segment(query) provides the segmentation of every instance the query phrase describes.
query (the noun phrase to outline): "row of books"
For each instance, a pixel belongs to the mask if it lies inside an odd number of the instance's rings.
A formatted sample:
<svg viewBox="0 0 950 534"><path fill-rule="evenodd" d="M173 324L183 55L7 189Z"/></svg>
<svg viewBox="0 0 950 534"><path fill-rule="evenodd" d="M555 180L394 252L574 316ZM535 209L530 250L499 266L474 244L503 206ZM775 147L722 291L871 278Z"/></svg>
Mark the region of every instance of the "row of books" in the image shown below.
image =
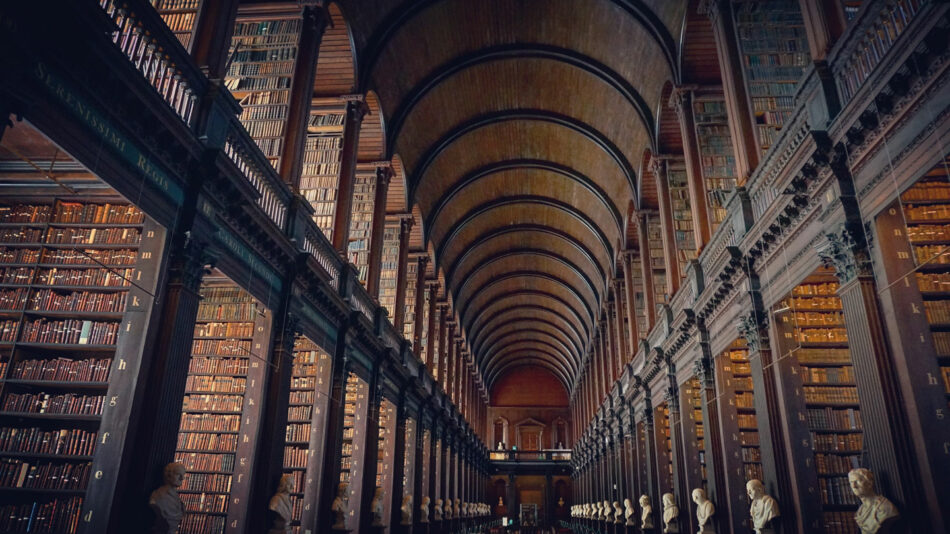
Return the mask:
<svg viewBox="0 0 950 534"><path fill-rule="evenodd" d="M821 452L861 452L863 441L861 433L853 433L821 434L813 432L811 434L816 453Z"/></svg>
<svg viewBox="0 0 950 534"><path fill-rule="evenodd" d="M175 461L183 464L188 471L214 471L229 472L234 470L235 455L227 453L220 454L189 452L176 452L175 457Z"/></svg>
<svg viewBox="0 0 950 534"><path fill-rule="evenodd" d="M857 534L857 528L854 520L854 516L853 512L834 511L827 511L822 513L822 520L825 534Z"/></svg>
<svg viewBox="0 0 950 534"><path fill-rule="evenodd" d="M837 477L819 478L819 486L822 502L823 504L838 505L856 505L860 504L857 498L852 491L847 476L839 476Z"/></svg>
<svg viewBox="0 0 950 534"><path fill-rule="evenodd" d="M68 358L57 358L38 360L34 359L17 361L12 368L10 378L29 380L65 381L104 382L108 380L112 362L109 358L76 360Z"/></svg>
<svg viewBox="0 0 950 534"><path fill-rule="evenodd" d="M178 436L177 445L177 449L217 451L226 450L233 450L237 445L238 434L195 433L185 432L180 432Z"/></svg>
<svg viewBox="0 0 950 534"><path fill-rule="evenodd" d="M199 394L198 394L189 394L184 396L183 407L183 411L200 411L229 412L240 413L242 409L244 399L242 395Z"/></svg>
<svg viewBox="0 0 950 534"><path fill-rule="evenodd" d="M46 414L91 415L101 415L104 397L100 395L88 395L71 393L55 394L41 392L37 393L19 393L7 392L3 402L3 411L21 413Z"/></svg>
<svg viewBox="0 0 950 534"><path fill-rule="evenodd" d="M184 480L180 489L181 491L204 492L221 492L226 493L230 491L232 482L232 476L225 474L195 473L190 473Z"/></svg>
<svg viewBox="0 0 950 534"><path fill-rule="evenodd" d="M849 404L858 402L858 396L856 387L846 387L829 384L830 387L814 386L804 386L803 389L806 403L813 403L818 404L822 403L839 404Z"/></svg>
<svg viewBox="0 0 950 534"><path fill-rule="evenodd" d="M846 474L851 470L860 467L859 458L857 455L818 454L817 454L815 456L816 468L819 474Z"/></svg>
<svg viewBox="0 0 950 534"><path fill-rule="evenodd" d="M794 337L795 340L802 343L846 343L848 339L846 328L816 328L805 330L796 329Z"/></svg>
<svg viewBox="0 0 950 534"><path fill-rule="evenodd" d="M33 462L12 458L0 458L0 487L60 490L84 490L88 482L90 462L73 463L69 462Z"/></svg>
<svg viewBox="0 0 950 534"><path fill-rule="evenodd" d="M140 240L140 231L135 228L49 228L46 233L45 243L50 244L138 244Z"/></svg>
<svg viewBox="0 0 950 534"><path fill-rule="evenodd" d="M918 287L921 292L942 292L946 291L950 292L950 272L934 273L928 273L916 272L916 278Z"/></svg>
<svg viewBox="0 0 950 534"><path fill-rule="evenodd" d="M200 534L223 534L225 529L226 519L224 516L205 515L186 513L179 528L181 532Z"/></svg>
<svg viewBox="0 0 950 534"><path fill-rule="evenodd" d="M118 224L140 224L144 222L144 213L136 207L130 204L118 204L108 203L102 204L56 201L54 206L43 204L17 204L10 206L0 206L0 223L40 223L44 222L59 223Z"/></svg>
<svg viewBox="0 0 950 534"><path fill-rule="evenodd" d="M849 365L844 367L806 367L803 371L803 381L810 383L835 384L846 384L853 383L855 380L852 369Z"/></svg>
<svg viewBox="0 0 950 534"><path fill-rule="evenodd" d="M198 355L203 355L236 356L249 354L251 349L251 341L247 340L229 339L217 340L219 339L193 339L192 353Z"/></svg>
<svg viewBox="0 0 950 534"><path fill-rule="evenodd" d="M902 207L905 215L907 224L914 224L922 222L926 222L935 220L950 219L950 204L931 204L927 205L906 205Z"/></svg>
<svg viewBox="0 0 950 534"><path fill-rule="evenodd" d="M0 505L0 531L14 533L47 534L74 534L77 530L81 515L83 500L80 496L60 499L46 499L29 503Z"/></svg>
<svg viewBox="0 0 950 534"><path fill-rule="evenodd" d="M24 322L21 341L31 343L114 345L118 336L120 323L76 319L58 320L52 321L43 318Z"/></svg>
<svg viewBox="0 0 950 534"><path fill-rule="evenodd" d="M199 6L201 0L151 0L153 5L156 9L161 11L178 10L196 10Z"/></svg>
<svg viewBox="0 0 950 534"><path fill-rule="evenodd" d="M181 418L180 427L181 431L227 432L239 432L241 419L240 415L201 413L183 413Z"/></svg>
<svg viewBox="0 0 950 534"><path fill-rule="evenodd" d="M304 423L294 422L288 424L285 433L285 439L289 442L309 442L311 427L309 423ZM292 421L298 421L301 419L293 419L288 416L288 419Z"/></svg>
<svg viewBox="0 0 950 534"><path fill-rule="evenodd" d="M805 365L809 363L817 363L850 365L851 362L849 349L845 348L825 349L802 348L795 351L794 353L799 363Z"/></svg>
<svg viewBox="0 0 950 534"><path fill-rule="evenodd" d="M115 292L101 293L86 291L79 291L63 292L52 289L42 289L35 292L29 300L29 311L59 311L105 313L121 313L126 309L127 299L127 292ZM3 306L3 309L22 309L23 302L11 302L9 307ZM0 305L7 303L0 294ZM11 295L11 298L20 299L21 295ZM27 290L22 289L24 296Z"/></svg>
<svg viewBox="0 0 950 534"><path fill-rule="evenodd" d="M243 120L244 124L249 134L256 140L261 138L282 136L284 131L284 120L266 120L268 121L256 120L251 121Z"/></svg>
<svg viewBox="0 0 950 534"><path fill-rule="evenodd" d="M283 466L286 468L304 468L307 466L308 450L304 448L289 446L284 448L284 455Z"/></svg>
<svg viewBox="0 0 950 534"><path fill-rule="evenodd" d="M288 409L288 419L292 421L309 420L312 415L312 406L304 405L306 406L290 406Z"/></svg>
<svg viewBox="0 0 950 534"><path fill-rule="evenodd" d="M200 392L217 393L244 393L246 386L246 378L242 377L222 376L196 375L188 375L186 382L186 391L194 393Z"/></svg>
<svg viewBox="0 0 950 534"><path fill-rule="evenodd" d="M206 374L246 374L248 369L248 362L247 358L209 357L206 356L198 357L193 356L189 363L189 373Z"/></svg>
<svg viewBox="0 0 950 534"><path fill-rule="evenodd" d="M41 454L68 455L92 455L96 444L97 432L80 429L57 429L51 430L38 427L1 427L0 432L0 451Z"/></svg>
<svg viewBox="0 0 950 534"><path fill-rule="evenodd" d="M42 268L36 270L36 277L32 283L40 285L118 287L128 287L135 275L136 270L132 268L116 269L74 269L52 268ZM30 278L28 277L23 281L10 283L29 283Z"/></svg>
<svg viewBox="0 0 950 534"><path fill-rule="evenodd" d="M915 257L918 265L932 264L937 265L941 265L950 264L950 248L946 245L923 245L914 246Z"/></svg>
<svg viewBox="0 0 950 534"><path fill-rule="evenodd" d="M180 496L186 511L191 512L218 513L226 513L228 509L228 495L216 493L190 493L182 492Z"/></svg>
<svg viewBox="0 0 950 534"><path fill-rule="evenodd" d="M204 304L199 305L197 321L210 321L214 322L225 321L252 322L254 313L256 309L255 303L249 302L227 304L227 303Z"/></svg>
<svg viewBox="0 0 950 534"><path fill-rule="evenodd" d="M211 337L250 338L253 334L253 323L243 322L210 322L196 324L194 334L194 338Z"/></svg>
<svg viewBox="0 0 950 534"><path fill-rule="evenodd" d="M950 241L950 227L938 224L918 224L920 225L908 226L906 230L908 239L912 243L919 243L939 241Z"/></svg>

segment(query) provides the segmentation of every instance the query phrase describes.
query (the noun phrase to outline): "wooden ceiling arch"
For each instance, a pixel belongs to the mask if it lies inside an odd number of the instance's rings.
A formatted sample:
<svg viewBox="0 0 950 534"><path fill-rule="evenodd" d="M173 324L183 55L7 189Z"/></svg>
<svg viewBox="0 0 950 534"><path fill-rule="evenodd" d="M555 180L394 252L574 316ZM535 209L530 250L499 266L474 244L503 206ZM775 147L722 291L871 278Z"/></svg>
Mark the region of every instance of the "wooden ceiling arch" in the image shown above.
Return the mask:
<svg viewBox="0 0 950 534"><path fill-rule="evenodd" d="M371 90L377 107L381 142L364 146L359 157L398 155L403 178L387 200L387 213L413 212L416 222L410 240L412 250L427 251L434 259L426 276L441 280L472 355L489 387L508 370L526 364L546 367L571 391L608 294L608 282L616 275L621 251L637 241L631 226L636 210L655 203L655 185L639 171L645 154L660 151L666 110L653 105L669 97L663 81L680 82L680 52L672 35L685 25L687 3L664 0L520 0L359 0L339 0L346 10L352 48L359 58L353 80L360 94Z"/></svg>

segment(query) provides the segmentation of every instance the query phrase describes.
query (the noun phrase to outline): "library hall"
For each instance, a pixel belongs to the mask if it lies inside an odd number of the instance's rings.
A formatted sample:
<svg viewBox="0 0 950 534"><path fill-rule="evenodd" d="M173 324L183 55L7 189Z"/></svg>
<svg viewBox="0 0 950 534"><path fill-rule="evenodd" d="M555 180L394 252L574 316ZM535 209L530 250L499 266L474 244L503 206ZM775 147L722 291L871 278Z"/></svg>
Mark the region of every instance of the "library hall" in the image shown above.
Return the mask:
<svg viewBox="0 0 950 534"><path fill-rule="evenodd" d="M0 534L950 534L950 0L0 0Z"/></svg>

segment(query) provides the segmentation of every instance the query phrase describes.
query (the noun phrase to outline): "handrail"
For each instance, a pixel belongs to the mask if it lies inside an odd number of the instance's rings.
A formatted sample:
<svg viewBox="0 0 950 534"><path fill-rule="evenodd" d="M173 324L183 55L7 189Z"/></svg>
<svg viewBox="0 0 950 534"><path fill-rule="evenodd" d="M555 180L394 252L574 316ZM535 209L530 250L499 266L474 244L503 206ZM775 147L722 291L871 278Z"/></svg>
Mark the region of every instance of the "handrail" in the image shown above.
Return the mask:
<svg viewBox="0 0 950 534"><path fill-rule="evenodd" d="M241 122L235 117L229 122L224 147L224 152L246 179L260 194L258 204L278 227L283 228L286 218L290 195L289 190L250 136Z"/></svg>
<svg viewBox="0 0 950 534"><path fill-rule="evenodd" d="M98 0L99 6L117 26L111 37L113 42L187 126L192 127L196 104L199 98L205 94L207 87L207 80L195 66L190 56L154 9L140 0Z"/></svg>
<svg viewBox="0 0 950 534"><path fill-rule="evenodd" d="M303 247L304 251L312 255L320 266L325 270L330 277L329 284L333 290L339 291L339 286L340 272L343 266L343 262L336 253L332 246L316 225L311 221L311 228L306 229Z"/></svg>

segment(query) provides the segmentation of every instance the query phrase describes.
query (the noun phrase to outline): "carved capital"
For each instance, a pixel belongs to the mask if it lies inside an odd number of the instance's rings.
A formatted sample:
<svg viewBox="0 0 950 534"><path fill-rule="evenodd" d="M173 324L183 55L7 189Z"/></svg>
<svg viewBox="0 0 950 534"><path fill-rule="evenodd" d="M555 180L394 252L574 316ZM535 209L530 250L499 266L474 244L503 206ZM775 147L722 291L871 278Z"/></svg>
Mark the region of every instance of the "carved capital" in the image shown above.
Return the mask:
<svg viewBox="0 0 950 534"><path fill-rule="evenodd" d="M697 87L693 86L675 86L671 92L670 97L667 105L674 110L679 118L682 120L684 112L690 111L692 96L692 91Z"/></svg>
<svg viewBox="0 0 950 534"><path fill-rule="evenodd" d="M754 311L740 316L736 324L739 335L745 339L750 352L756 352L760 350L767 341L767 335L768 319L766 314Z"/></svg>
<svg viewBox="0 0 950 534"><path fill-rule="evenodd" d="M819 258L825 266L833 268L840 283L844 284L853 280L860 275L871 275L870 259L866 247L862 247L854 237L851 231L842 225L837 231L825 233L825 241L815 246Z"/></svg>
<svg viewBox="0 0 950 534"><path fill-rule="evenodd" d="M704 356L695 360L693 364L694 368L694 374L704 387L714 387L714 373L712 372L712 368L710 360Z"/></svg>
<svg viewBox="0 0 950 534"><path fill-rule="evenodd" d="M654 155L650 157L649 165L649 169L652 174L658 179L665 179L666 175L666 158L660 156Z"/></svg>
<svg viewBox="0 0 950 534"><path fill-rule="evenodd" d="M381 164L377 165L376 170L377 187L389 185L394 175L394 170L389 162L381 162Z"/></svg>
<svg viewBox="0 0 950 534"><path fill-rule="evenodd" d="M408 235L411 231L411 230L415 223L414 218L410 216L400 218L400 231L401 235Z"/></svg>
<svg viewBox="0 0 950 534"><path fill-rule="evenodd" d="M173 257L171 269L171 280L179 283L185 288L194 292L198 291L204 275L210 272L208 268L213 266L217 257L205 243L192 239L187 234L184 243L178 250Z"/></svg>
<svg viewBox="0 0 950 534"><path fill-rule="evenodd" d="M357 125L361 123L365 116L369 113L369 109L362 95L348 95L343 97L346 102L346 110L347 116L353 120Z"/></svg>

